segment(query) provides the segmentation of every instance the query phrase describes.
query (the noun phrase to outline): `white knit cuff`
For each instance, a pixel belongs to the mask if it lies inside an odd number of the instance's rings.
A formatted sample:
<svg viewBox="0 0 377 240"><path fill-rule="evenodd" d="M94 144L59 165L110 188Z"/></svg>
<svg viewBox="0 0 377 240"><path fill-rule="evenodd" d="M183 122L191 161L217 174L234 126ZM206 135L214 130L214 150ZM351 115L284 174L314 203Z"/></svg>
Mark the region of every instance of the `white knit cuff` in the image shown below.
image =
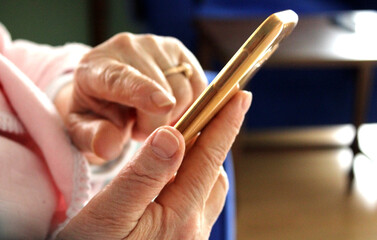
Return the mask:
<svg viewBox="0 0 377 240"><path fill-rule="evenodd" d="M118 158L110 161L100 166L94 165L90 165L91 179L92 186L95 193L95 191L100 189L114 178L126 164L127 162L131 160L137 150L140 146L140 143L133 140L130 141L124 148L122 152Z"/></svg>
<svg viewBox="0 0 377 240"><path fill-rule="evenodd" d="M59 76L58 78L54 80L47 86L45 90L45 94L47 95L50 100L54 101L54 100L56 96L63 87L72 82L73 82L74 77L74 73L73 72L69 72Z"/></svg>

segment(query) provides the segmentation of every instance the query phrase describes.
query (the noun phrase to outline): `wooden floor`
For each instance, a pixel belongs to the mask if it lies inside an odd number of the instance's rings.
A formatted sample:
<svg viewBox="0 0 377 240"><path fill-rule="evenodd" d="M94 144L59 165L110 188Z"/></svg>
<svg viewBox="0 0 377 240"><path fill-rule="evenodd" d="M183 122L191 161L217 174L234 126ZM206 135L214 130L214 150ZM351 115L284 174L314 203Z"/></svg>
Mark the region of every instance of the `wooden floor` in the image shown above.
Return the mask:
<svg viewBox="0 0 377 240"><path fill-rule="evenodd" d="M355 133L348 125L348 129L343 127L344 132L338 143L329 140L334 134L333 129L322 129L315 133L308 131L298 131L294 134L283 132L279 135L270 133L270 139L267 134L258 133L242 135L235 144L234 154L236 174L238 206L238 239L243 240L249 239L260 240L272 239L313 240L321 239L344 240L356 240L377 239L377 166L375 161L359 156L356 162L356 181L351 195L346 195L347 173L353 156L351 150L346 146ZM290 144L277 148L276 139ZM320 143L315 146L307 143L314 142ZM366 133L374 132L367 128ZM374 146L377 150L377 138ZM328 131L329 137L323 132ZM310 137L317 140L310 141Z"/></svg>

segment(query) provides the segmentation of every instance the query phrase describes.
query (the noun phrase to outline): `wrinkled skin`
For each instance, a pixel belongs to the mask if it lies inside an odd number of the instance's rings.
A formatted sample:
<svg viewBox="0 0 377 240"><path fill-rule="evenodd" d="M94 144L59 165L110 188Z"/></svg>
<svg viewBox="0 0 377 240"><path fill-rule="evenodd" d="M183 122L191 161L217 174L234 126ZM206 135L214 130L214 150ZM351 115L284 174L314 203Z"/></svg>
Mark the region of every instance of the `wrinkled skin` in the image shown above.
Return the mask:
<svg viewBox="0 0 377 240"><path fill-rule="evenodd" d="M207 83L204 73L195 57L178 40L168 37L161 37L153 35L135 35L128 33L123 33L117 35L93 49L83 57L75 72L75 80L73 85L67 87L58 96L55 102L67 126L73 140L80 149L88 153L89 159L98 162L98 158L105 160L113 159L119 155L125 143L131 138L143 141L156 128L176 121L188 107L199 95L204 89ZM183 74L175 74L165 77L163 71L180 64L181 62L185 62L192 66L193 74L188 80ZM70 104L66 103L69 98Z"/></svg>
<svg viewBox="0 0 377 240"><path fill-rule="evenodd" d="M184 155L185 149L183 136L172 127L161 127L148 138L141 149L112 182L112 183L90 201L59 235L58 239L109 239L208 239L212 227L223 207L228 187L228 179L222 167L223 160L240 128L245 113L250 106L251 96L244 92L239 92L206 127L191 149ZM154 146L156 138L161 145L175 146L177 150L168 157L159 155ZM155 137L161 130L167 139Z"/></svg>
<svg viewBox="0 0 377 240"><path fill-rule="evenodd" d="M206 83L203 71L194 57L181 43L174 39L147 35L120 34L95 48L84 57L76 70L74 83L62 89L55 99L55 103L75 143L89 158L92 163L100 164L117 156L130 138L145 139L145 143L109 185L93 198L68 224L59 234L58 239L204 239L208 239L212 226L222 210L228 188L228 180L222 164L240 128L245 114L251 103L251 93L240 92L235 95L206 127L190 149L185 149L184 137L175 129L165 125L175 121L204 88ZM193 75L189 80L182 74L175 74L165 78L163 71L182 62L190 63L193 69Z"/></svg>

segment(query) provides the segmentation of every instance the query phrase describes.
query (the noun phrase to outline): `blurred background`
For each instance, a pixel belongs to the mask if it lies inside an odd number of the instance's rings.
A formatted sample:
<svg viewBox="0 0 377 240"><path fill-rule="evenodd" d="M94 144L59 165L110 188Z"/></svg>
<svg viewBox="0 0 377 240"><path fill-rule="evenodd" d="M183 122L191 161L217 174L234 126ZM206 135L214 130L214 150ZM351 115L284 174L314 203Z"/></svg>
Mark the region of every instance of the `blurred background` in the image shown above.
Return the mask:
<svg viewBox="0 0 377 240"><path fill-rule="evenodd" d="M377 48L377 2L368 0L183 0L107 0L32 0L1 0L0 5L0 20L8 29L14 39L20 38L53 45L59 45L69 42L80 42L94 46L119 32L152 33L177 37L194 52L207 72L209 78L214 76L262 21L269 15L277 11L291 9L297 12L300 19L297 28L246 87L253 92L253 103L245 121L242 131L233 148L235 167L237 215L237 239L377 239L377 124L377 86L374 82L376 78Z"/></svg>

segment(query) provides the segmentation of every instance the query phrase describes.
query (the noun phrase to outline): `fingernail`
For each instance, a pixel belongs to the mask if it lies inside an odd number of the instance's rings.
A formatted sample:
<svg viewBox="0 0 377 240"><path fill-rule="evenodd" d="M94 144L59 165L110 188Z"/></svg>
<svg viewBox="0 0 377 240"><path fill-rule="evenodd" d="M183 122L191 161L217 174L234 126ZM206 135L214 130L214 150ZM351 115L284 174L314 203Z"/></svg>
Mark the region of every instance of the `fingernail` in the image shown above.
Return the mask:
<svg viewBox="0 0 377 240"><path fill-rule="evenodd" d="M164 159L169 159L178 151L179 147L179 142L175 135L169 131L165 129L160 129L156 134L153 139L151 144L152 146L152 150L155 154Z"/></svg>
<svg viewBox="0 0 377 240"><path fill-rule="evenodd" d="M155 91L157 92L152 93L151 98L154 103L159 107L165 107L167 106L172 105L176 102L175 101L174 97L168 95L171 95L169 94L164 94L164 93L160 91Z"/></svg>
<svg viewBox="0 0 377 240"><path fill-rule="evenodd" d="M244 91L247 95L248 96L244 98L242 102L242 108L245 112L250 108L251 104L252 97L252 93L248 91Z"/></svg>

